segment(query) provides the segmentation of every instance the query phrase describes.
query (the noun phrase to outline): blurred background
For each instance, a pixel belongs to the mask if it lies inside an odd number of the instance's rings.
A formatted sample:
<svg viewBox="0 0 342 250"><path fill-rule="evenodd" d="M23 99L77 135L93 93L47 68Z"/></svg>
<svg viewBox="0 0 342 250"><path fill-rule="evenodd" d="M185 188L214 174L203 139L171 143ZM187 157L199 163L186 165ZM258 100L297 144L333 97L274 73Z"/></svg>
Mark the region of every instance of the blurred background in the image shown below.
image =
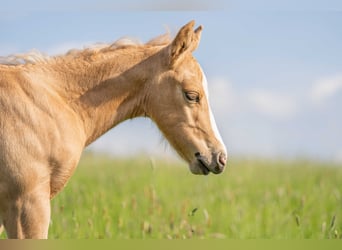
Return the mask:
<svg viewBox="0 0 342 250"><path fill-rule="evenodd" d="M1 3L0 16L0 55L4 56L16 53L23 53L35 49L50 55L62 54L73 48L79 48L99 42L112 42L124 36L133 37L145 42L169 30L174 35L181 26L191 20L204 27L201 43L195 55L202 66L208 78L211 104L219 129L227 147L230 157L245 156L273 158L278 157L287 159L301 157L338 162L342 161L342 3L338 1L284 1L280 3L273 1L174 1L114 1L97 0L96 4L86 0L67 1L63 0L53 3L46 1L20 1L14 0ZM107 153L117 156L129 156L139 154L152 156L175 157L173 151L163 140L155 125L148 119L140 118L122 123L90 146L87 150Z"/></svg>

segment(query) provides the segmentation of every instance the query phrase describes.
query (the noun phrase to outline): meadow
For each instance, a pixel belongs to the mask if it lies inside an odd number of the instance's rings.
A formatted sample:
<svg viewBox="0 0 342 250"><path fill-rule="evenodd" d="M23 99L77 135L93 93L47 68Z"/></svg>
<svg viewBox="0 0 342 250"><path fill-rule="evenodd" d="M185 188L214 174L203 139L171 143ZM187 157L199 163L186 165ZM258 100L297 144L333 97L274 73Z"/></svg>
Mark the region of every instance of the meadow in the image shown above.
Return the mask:
<svg viewBox="0 0 342 250"><path fill-rule="evenodd" d="M197 176L192 175L184 163L172 160L157 160L142 156L131 158L121 159L85 154L82 159L75 173L64 190L52 201L52 217L49 234L49 239L95 239L99 238L116 239L211 239L215 238L238 239L315 239L342 238L342 167L330 163L301 160L286 161L282 160L234 159L229 162L229 166L222 175Z"/></svg>

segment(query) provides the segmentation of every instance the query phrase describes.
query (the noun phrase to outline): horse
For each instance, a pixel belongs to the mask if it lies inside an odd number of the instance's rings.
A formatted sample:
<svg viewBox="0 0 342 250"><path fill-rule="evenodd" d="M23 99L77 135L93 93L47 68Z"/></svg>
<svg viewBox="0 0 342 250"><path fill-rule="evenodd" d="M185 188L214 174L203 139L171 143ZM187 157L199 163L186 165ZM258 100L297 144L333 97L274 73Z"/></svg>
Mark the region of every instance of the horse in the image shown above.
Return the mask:
<svg viewBox="0 0 342 250"><path fill-rule="evenodd" d="M76 168L85 147L119 123L137 117L146 117L151 119L178 154L188 163L190 171L194 174L202 175L223 173L227 162L227 150L218 131L209 103L207 79L201 67L192 54L199 44L203 26L194 27L196 22L192 21L180 28L173 39L167 33L146 43L140 43L127 39L119 40L111 44L98 45L80 50L72 50L63 55L47 56L37 52L2 57L0 70L0 218L9 238L31 238L42 239L47 238L50 219L50 201L64 187Z"/></svg>

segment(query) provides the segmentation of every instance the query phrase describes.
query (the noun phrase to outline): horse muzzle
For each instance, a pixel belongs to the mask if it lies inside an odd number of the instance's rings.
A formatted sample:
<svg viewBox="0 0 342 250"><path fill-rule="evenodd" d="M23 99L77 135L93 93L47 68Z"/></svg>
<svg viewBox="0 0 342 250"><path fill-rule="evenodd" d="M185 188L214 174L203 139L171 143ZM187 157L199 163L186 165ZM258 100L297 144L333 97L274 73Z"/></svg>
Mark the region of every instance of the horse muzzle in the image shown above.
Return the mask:
<svg viewBox="0 0 342 250"><path fill-rule="evenodd" d="M195 159L190 165L190 169L193 174L204 175L208 175L209 173L218 174L222 173L224 170L227 163L227 157L226 153L221 152L215 153L212 154L211 157L207 157L199 152L194 153Z"/></svg>

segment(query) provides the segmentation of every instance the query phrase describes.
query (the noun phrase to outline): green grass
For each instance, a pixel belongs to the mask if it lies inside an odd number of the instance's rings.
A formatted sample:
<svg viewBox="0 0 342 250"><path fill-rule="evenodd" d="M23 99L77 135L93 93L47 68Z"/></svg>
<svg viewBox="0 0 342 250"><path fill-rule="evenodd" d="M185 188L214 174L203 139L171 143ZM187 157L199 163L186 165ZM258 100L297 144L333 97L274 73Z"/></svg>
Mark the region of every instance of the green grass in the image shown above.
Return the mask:
<svg viewBox="0 0 342 250"><path fill-rule="evenodd" d="M130 239L152 238L163 239L203 238L264 239L342 238L342 168L332 164L299 160L294 161L258 160L233 160L226 171L220 175L198 176L192 175L184 163L165 161L152 161L145 157L140 157L129 159L112 159L104 157L84 155L75 173L64 190L52 201L52 218L49 234L50 239L99 238Z"/></svg>
<svg viewBox="0 0 342 250"><path fill-rule="evenodd" d="M242 160L230 162L229 168L222 175L196 176L191 174L184 163L174 162L151 161L144 157L122 160L85 155L76 172L65 189L52 201L52 219L49 238L114 238L118 239L147 238L232 238L236 239L265 238L299 238L342 238L342 168L325 163L314 163L300 160L290 162L278 161Z"/></svg>

